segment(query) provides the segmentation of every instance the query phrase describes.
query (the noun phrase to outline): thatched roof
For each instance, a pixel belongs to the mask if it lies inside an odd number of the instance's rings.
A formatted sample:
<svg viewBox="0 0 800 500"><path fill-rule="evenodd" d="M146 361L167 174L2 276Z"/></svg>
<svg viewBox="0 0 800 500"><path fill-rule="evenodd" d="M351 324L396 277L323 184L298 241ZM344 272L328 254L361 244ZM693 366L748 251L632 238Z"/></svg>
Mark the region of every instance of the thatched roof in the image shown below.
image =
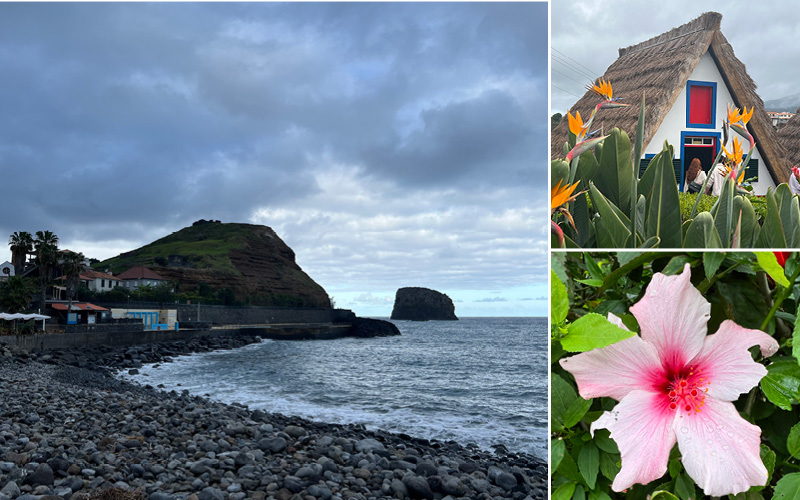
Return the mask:
<svg viewBox="0 0 800 500"><path fill-rule="evenodd" d="M787 161L794 165L800 164L800 108L798 108L795 115L777 132L779 141L786 153L786 157Z"/></svg>
<svg viewBox="0 0 800 500"><path fill-rule="evenodd" d="M721 13L707 12L690 22L643 42L619 50L619 57L606 71L602 77L612 83L615 97L623 97L630 107L599 110L591 129L603 127L606 132L617 126L627 132L633 143L642 95L646 96L646 113L644 141L645 148L675 103L694 69L704 54L710 52L737 106L756 109L747 127L755 138L767 167L777 182L787 182L789 165L783 160L783 149L777 144L777 136L765 111L763 102L756 92L756 83L748 76L744 64L736 58L732 48L720 31ZM568 136L568 120L564 120L552 131L551 158L563 158L563 145ZM600 98L592 92L588 92L572 107L571 112L579 111L586 120Z"/></svg>

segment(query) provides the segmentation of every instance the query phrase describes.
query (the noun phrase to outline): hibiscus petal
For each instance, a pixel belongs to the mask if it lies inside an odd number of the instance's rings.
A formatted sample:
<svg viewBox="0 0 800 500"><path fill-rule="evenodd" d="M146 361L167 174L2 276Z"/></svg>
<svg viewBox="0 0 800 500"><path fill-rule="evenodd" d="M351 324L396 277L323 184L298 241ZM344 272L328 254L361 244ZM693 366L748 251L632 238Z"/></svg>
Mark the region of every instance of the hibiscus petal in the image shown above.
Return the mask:
<svg viewBox="0 0 800 500"><path fill-rule="evenodd" d="M740 416L732 403L707 397L701 412L684 413L674 420L674 431L677 436L679 448L682 454L682 462L689 475L708 496L734 495L746 491L752 486L762 486L767 483L768 473L760 458L760 428L749 423Z"/></svg>
<svg viewBox="0 0 800 500"><path fill-rule="evenodd" d="M743 328L732 321L726 319L715 334L707 336L702 349L696 358L688 363L693 367L695 374L704 379L703 383L708 390L707 395L724 401L733 401L756 385L767 373L766 368L753 360L748 348L759 345L763 356L771 356L780 348L777 341L762 331Z"/></svg>
<svg viewBox="0 0 800 500"><path fill-rule="evenodd" d="M665 366L677 371L681 368L701 350L707 330L707 323L710 317L710 305L690 282L690 265L686 264L682 273L674 276L667 276L656 272L648 286L643 298L630 309L640 325L642 338L656 346Z"/></svg>
<svg viewBox="0 0 800 500"><path fill-rule="evenodd" d="M611 412L606 412L597 420L591 424L591 433L600 428L606 428L611 432L611 437L617 444L621 454L621 469L613 481L612 489L617 492L622 491L637 483L646 484L663 476L666 472L670 451L676 441L676 436L672 426L677 414L667 408L668 401L660 394L638 390L630 392Z"/></svg>
<svg viewBox="0 0 800 500"><path fill-rule="evenodd" d="M585 399L596 397L611 397L620 401L633 390L649 388L658 383L658 375L661 371L661 365L655 348L637 335L600 349L596 349L560 360L561 366L575 377L580 395Z"/></svg>

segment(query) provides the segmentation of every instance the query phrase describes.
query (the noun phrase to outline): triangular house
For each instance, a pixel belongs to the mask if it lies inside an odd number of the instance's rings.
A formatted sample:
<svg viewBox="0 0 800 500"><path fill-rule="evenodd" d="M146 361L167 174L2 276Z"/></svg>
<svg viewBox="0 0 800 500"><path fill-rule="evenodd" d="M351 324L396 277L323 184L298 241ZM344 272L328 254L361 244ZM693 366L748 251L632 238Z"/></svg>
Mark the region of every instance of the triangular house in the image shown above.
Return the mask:
<svg viewBox="0 0 800 500"><path fill-rule="evenodd" d="M678 183L682 190L685 171L694 157L699 157L705 170L709 169L722 140L721 125L727 116L727 104L756 109L747 127L756 139L757 147L751 158L746 177L759 177L753 184L755 194L765 194L768 188L788 180L789 170L762 101L756 92L756 84L747 74L744 64L735 57L733 49L720 31L721 13L708 12L688 23L638 44L619 50L619 57L606 71L602 78L612 82L615 97L623 97L630 107L599 110L591 129L601 128L606 132L618 126L634 140L642 94L646 96L646 114L643 145L644 159L648 158L661 151L664 140L673 145L675 153L673 163ZM563 145L568 136L568 122L565 118L552 132L551 158L564 158ZM586 120L600 98L589 91L571 108L571 112L579 111ZM642 160L642 172L648 162Z"/></svg>
<svg viewBox="0 0 800 500"><path fill-rule="evenodd" d="M792 165L796 165L800 164L800 107L797 112L778 132L779 141L785 151L787 161Z"/></svg>

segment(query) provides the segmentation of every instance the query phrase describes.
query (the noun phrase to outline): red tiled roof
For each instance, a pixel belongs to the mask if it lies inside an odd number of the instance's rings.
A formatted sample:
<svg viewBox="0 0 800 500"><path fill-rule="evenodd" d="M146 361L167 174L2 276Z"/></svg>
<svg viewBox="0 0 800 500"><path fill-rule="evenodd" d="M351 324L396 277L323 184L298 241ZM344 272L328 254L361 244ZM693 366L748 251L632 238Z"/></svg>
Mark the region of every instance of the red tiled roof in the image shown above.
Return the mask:
<svg viewBox="0 0 800 500"><path fill-rule="evenodd" d="M89 303L73 303L72 305L73 309L71 310L95 311L108 311L108 309ZM68 308L68 304L62 303L55 303L50 305L53 309L66 311Z"/></svg>
<svg viewBox="0 0 800 500"><path fill-rule="evenodd" d="M142 266L138 266L129 269L124 272L117 275L118 278L124 280L139 279L143 279L160 280L165 281L166 279L162 277L150 269Z"/></svg>
<svg viewBox="0 0 800 500"><path fill-rule="evenodd" d="M84 280L103 279L114 280L121 281L121 279L106 273L96 271L92 270L88 270L80 273L80 279Z"/></svg>

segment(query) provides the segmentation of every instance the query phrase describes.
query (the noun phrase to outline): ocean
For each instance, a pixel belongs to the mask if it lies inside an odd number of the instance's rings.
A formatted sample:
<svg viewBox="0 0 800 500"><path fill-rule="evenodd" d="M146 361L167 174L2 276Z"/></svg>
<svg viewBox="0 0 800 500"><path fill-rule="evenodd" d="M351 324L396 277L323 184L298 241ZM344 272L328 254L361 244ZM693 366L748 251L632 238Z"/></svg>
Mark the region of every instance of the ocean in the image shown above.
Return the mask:
<svg viewBox="0 0 800 500"><path fill-rule="evenodd" d="M332 423L361 423L368 427L430 439L453 440L462 444L474 443L488 450L501 443L510 451L530 453L542 458L547 456L547 318L463 318L458 321L433 321L427 322L393 321L401 331L402 336L365 339L350 338L324 341L264 341L235 350L193 354L177 358L171 363L144 366L137 375L120 375L126 379L155 386L162 384L166 390L184 390L226 403L238 402L251 408Z"/></svg>

